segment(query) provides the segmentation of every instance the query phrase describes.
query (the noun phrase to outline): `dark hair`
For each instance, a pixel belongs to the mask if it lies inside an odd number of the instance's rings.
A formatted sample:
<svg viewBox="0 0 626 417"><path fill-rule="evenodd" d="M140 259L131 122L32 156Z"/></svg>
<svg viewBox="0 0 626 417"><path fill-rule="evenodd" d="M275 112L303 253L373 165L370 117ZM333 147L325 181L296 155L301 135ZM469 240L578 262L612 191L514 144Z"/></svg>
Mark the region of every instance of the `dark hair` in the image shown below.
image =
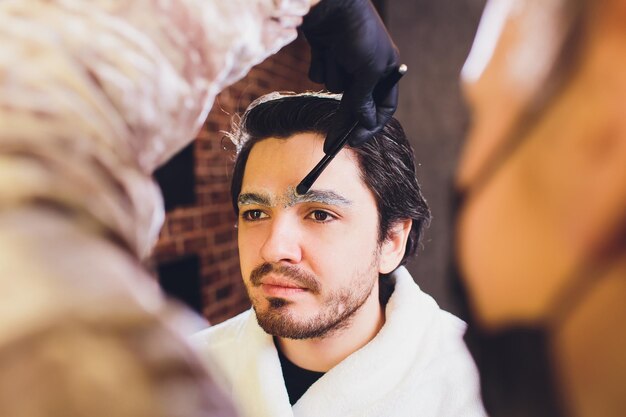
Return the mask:
<svg viewBox="0 0 626 417"><path fill-rule="evenodd" d="M378 210L379 226L379 243L387 238L391 226L402 220L412 219L412 224L401 265L416 252L422 231L430 223L430 211L426 202L421 193L415 173L415 165L413 151L399 122L393 117L380 132L367 142L359 147L348 147L356 154L360 169L360 177L374 195ZM250 151L256 143L270 137L285 139L295 134L309 132L326 135L331 125L332 119L338 109L340 96L322 93L287 94L272 93L258 99L249 106L231 136L238 150L233 171L231 190L232 203L236 214L238 214L237 200L241 190L244 171Z"/></svg>

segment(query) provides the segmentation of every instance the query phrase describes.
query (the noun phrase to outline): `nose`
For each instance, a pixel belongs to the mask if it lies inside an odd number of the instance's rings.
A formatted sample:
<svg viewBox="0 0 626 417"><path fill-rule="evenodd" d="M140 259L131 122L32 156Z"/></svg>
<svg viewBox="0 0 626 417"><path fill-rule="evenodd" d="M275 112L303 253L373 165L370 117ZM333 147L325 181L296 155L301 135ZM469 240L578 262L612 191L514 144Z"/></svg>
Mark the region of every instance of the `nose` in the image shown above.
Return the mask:
<svg viewBox="0 0 626 417"><path fill-rule="evenodd" d="M273 218L268 228L266 237L261 247L260 255L267 262L273 263L286 262L294 264L300 262L302 258L302 249L301 244L302 235L297 223L285 216L278 216Z"/></svg>

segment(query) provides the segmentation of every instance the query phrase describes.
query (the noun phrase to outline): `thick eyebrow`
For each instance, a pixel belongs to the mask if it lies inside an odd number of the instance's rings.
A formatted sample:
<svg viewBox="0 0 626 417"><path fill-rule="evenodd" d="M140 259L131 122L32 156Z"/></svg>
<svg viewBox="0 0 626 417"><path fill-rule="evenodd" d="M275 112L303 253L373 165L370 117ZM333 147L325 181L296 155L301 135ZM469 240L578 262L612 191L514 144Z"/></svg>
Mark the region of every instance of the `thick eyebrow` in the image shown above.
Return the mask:
<svg viewBox="0 0 626 417"><path fill-rule="evenodd" d="M272 199L269 195L253 192L248 193L244 193L240 194L237 200L238 206L251 205L259 205L264 206L271 207L275 205L272 200Z"/></svg>
<svg viewBox="0 0 626 417"><path fill-rule="evenodd" d="M317 190L313 189L308 191L305 195L299 195L294 192L291 196L286 205L291 206L302 203L309 203L311 202L337 206L348 206L352 205L352 201L331 190Z"/></svg>

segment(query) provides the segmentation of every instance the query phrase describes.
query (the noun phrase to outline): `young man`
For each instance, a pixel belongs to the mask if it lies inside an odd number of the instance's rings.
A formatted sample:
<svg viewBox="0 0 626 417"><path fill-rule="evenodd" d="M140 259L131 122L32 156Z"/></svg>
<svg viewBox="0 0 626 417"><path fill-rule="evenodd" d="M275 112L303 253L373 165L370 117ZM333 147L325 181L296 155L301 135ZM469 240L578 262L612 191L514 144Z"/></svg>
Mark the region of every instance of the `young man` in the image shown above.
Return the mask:
<svg viewBox="0 0 626 417"><path fill-rule="evenodd" d="M296 416L483 416L475 368L462 342L464 322L438 308L434 300L419 289L403 265L416 250L422 230L431 217L415 176L413 152L398 121L392 119L381 132L361 147L342 150L305 195L297 195L295 187L323 155L323 140L339 104L337 96L318 94L290 95L271 94L255 101L245 113L238 131L233 134L239 149L234 169L231 192L238 222L241 271L253 308L230 320L199 333L194 339L201 353L222 371L227 388L244 416L267 417Z"/></svg>

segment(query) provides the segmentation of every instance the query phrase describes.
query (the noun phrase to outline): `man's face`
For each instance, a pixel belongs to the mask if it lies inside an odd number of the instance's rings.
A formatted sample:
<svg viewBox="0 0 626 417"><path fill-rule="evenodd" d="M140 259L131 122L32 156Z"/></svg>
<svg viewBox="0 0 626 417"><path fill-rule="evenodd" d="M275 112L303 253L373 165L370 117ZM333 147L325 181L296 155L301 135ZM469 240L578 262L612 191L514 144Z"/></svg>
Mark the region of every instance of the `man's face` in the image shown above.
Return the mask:
<svg viewBox="0 0 626 417"><path fill-rule="evenodd" d="M300 338L322 337L329 332L343 328L350 323L350 317L365 303L378 302L378 280L380 256L378 240L378 213L374 196L360 178L356 157L351 150L342 150L321 175L307 195L296 197L294 189L323 155L323 138L315 133L295 134L287 139L266 139L253 146L246 165L239 200L238 237L241 269L246 287L261 326L269 333L279 337Z"/></svg>

